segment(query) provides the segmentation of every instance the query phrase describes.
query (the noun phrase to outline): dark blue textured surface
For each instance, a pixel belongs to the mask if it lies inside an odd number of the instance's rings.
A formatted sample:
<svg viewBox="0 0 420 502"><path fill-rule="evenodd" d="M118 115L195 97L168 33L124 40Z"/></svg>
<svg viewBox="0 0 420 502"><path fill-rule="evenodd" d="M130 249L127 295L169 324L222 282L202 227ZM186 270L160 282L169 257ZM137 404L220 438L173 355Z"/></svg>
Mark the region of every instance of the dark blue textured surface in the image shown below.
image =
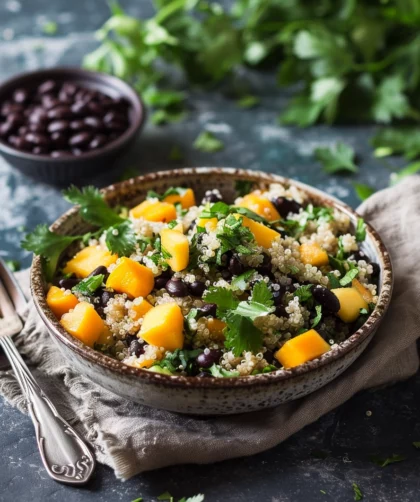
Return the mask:
<svg viewBox="0 0 420 502"><path fill-rule="evenodd" d="M140 496L149 501L167 489L179 497L204 492L208 501L253 501L292 502L353 500L352 482L357 482L368 501L387 501L414 502L420 500L420 451L411 446L413 441L420 441L420 376L407 381L391 388L361 394L273 450L250 458L234 460L210 466L181 466L144 474L124 483L117 481L109 468L100 467L93 482L84 489L65 488L47 479L39 457L30 420L8 405L0 403L0 500L69 501L130 501ZM326 176L314 162L311 153L314 147L344 141L355 148L360 158L360 173L356 179L378 188L387 186L392 167L371 157L368 140L373 127L321 127L299 130L278 126L277 116L287 100L287 95L278 93L271 77L250 75L254 87L263 95L262 106L250 111L238 110L233 103L219 96L196 93L191 97L189 119L184 123L163 128L147 127L131 156L121 160L121 171L131 166L142 172L182 166L167 160L172 145L179 145L185 154L184 166L234 166L280 173L317 186L355 206L357 202L351 184L354 179ZM78 65L84 52L95 45L92 33L107 17L108 9L105 2L75 0L71 3L63 0L3 0L0 4L0 75L2 79L26 69L62 64ZM23 226L30 230L39 222L51 222L68 207L57 189L23 177L0 159L0 256L21 260L25 266L30 262L29 256L18 248ZM225 150L213 155L197 152L190 145L204 126L225 141ZM408 458L403 462L381 468L369 461L369 455L378 454L385 457L398 452ZM152 12L150 3L131 1L122 2L132 14ZM55 37L43 37L41 26L45 20L58 21L59 29ZM95 181L99 186L117 180L120 173L110 173ZM367 409L372 411L372 417L365 416Z"/></svg>

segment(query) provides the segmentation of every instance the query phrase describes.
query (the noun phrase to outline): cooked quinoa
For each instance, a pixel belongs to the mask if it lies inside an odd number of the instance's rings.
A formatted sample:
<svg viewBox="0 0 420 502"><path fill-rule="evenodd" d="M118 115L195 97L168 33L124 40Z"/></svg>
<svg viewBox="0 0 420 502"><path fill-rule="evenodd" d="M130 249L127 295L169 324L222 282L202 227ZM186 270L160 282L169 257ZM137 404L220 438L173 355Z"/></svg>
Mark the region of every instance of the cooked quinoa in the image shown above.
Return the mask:
<svg viewBox="0 0 420 502"><path fill-rule="evenodd" d="M207 190L198 206L192 189L172 188L164 194L150 194L146 201L129 211L123 233L116 227L93 236L63 267L57 283L70 308L64 311L56 309L51 292L49 305L69 332L94 348L128 365L170 375L209 377L243 377L293 367L320 356L355 332L366 321L377 301L378 266L362 250L366 232L361 218L355 229L347 215L331 207L316 207L301 190L276 183L263 190L252 190L233 201L224 201L219 190ZM92 318L92 327L88 335L74 327L81 310ZM123 255L108 250L110 238L125 251ZM123 248L124 238L131 244Z"/></svg>

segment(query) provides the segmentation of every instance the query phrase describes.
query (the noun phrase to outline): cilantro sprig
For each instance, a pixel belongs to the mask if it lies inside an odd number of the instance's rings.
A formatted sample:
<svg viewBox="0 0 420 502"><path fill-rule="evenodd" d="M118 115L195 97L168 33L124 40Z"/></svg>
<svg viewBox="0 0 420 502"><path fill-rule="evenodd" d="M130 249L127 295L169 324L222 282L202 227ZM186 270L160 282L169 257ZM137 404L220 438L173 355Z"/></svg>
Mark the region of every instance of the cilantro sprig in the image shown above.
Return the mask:
<svg viewBox="0 0 420 502"><path fill-rule="evenodd" d="M102 273L97 275L85 278L72 288L72 292L77 292L86 296L90 296L94 294L97 289L102 285L105 277Z"/></svg>

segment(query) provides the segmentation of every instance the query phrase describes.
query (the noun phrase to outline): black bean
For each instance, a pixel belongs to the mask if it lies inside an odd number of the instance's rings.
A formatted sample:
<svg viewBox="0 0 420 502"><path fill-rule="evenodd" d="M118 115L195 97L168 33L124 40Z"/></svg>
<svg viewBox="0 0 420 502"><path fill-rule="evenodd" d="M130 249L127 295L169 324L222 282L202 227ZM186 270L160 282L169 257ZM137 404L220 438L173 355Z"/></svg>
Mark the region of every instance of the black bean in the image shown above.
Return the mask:
<svg viewBox="0 0 420 502"><path fill-rule="evenodd" d="M207 377L213 378L213 376L208 372L203 371L199 372L196 376L199 378L209 378Z"/></svg>
<svg viewBox="0 0 420 502"><path fill-rule="evenodd" d="M67 150L54 150L56 151L52 151L50 155L54 158L60 158L67 157L71 156L71 152Z"/></svg>
<svg viewBox="0 0 420 502"><path fill-rule="evenodd" d="M288 314L284 305L280 304L276 306L274 313L277 317L287 317L288 315Z"/></svg>
<svg viewBox="0 0 420 502"><path fill-rule="evenodd" d="M167 291L172 295L176 297L184 297L188 295L188 289L186 285L181 279L177 278L173 278L168 281L165 286Z"/></svg>
<svg viewBox="0 0 420 502"><path fill-rule="evenodd" d="M108 122L105 127L111 131L125 131L123 130L127 129L127 124L121 121L113 120L115 121Z"/></svg>
<svg viewBox="0 0 420 502"><path fill-rule="evenodd" d="M71 110L74 115L79 116L83 116L88 114L89 112L88 104L87 103L83 101L78 101L80 102L76 102L71 106Z"/></svg>
<svg viewBox="0 0 420 502"><path fill-rule="evenodd" d="M24 110L22 105L14 103L9 102L5 102L2 106L1 111L1 115L6 117L11 114L14 113L22 113Z"/></svg>
<svg viewBox="0 0 420 502"><path fill-rule="evenodd" d="M211 317L215 317L217 312L217 305L212 303L208 303L206 304L205 304L201 307L197 309L197 318L211 316Z"/></svg>
<svg viewBox="0 0 420 502"><path fill-rule="evenodd" d="M267 275L271 274L272 270L272 265L271 260L269 256L264 254L263 260L262 264L257 267L257 271L262 275Z"/></svg>
<svg viewBox="0 0 420 502"><path fill-rule="evenodd" d="M16 137L16 139L14 143L15 148L25 151L32 150L32 145L27 141L26 141L24 137Z"/></svg>
<svg viewBox="0 0 420 502"><path fill-rule="evenodd" d="M2 137L4 138L10 135L13 131L13 129L14 129L12 124L8 122L6 122L0 125L0 137Z"/></svg>
<svg viewBox="0 0 420 502"><path fill-rule="evenodd" d="M244 271L244 267L237 256L235 254L229 261L228 270L232 273L230 274L238 276L241 275Z"/></svg>
<svg viewBox="0 0 420 502"><path fill-rule="evenodd" d="M65 92L68 96L73 96L77 93L79 89L78 86L70 82L64 82L62 86L61 91Z"/></svg>
<svg viewBox="0 0 420 502"><path fill-rule="evenodd" d="M10 135L7 139L7 142L13 146L15 146L16 140L17 142L18 137L14 135Z"/></svg>
<svg viewBox="0 0 420 502"><path fill-rule="evenodd" d="M278 197L274 199L273 198L272 202L282 218L287 217L289 213L298 213L302 207L300 204L292 199L290 199L283 197Z"/></svg>
<svg viewBox="0 0 420 502"><path fill-rule="evenodd" d="M72 148L71 153L75 156L79 156L83 154L84 153L82 149L78 148Z"/></svg>
<svg viewBox="0 0 420 502"><path fill-rule="evenodd" d="M312 288L312 294L315 299L327 312L336 313L340 310L340 303L336 295L326 288L322 286L318 285Z"/></svg>
<svg viewBox="0 0 420 502"><path fill-rule="evenodd" d="M81 132L77 134L72 136L71 136L69 140L69 144L74 147L80 147L85 146L90 142L92 138L92 134L87 132Z"/></svg>
<svg viewBox="0 0 420 502"><path fill-rule="evenodd" d="M109 275L106 267L104 266L99 266L93 270L88 276L88 277L92 277L97 275L101 275L102 274L107 277Z"/></svg>
<svg viewBox="0 0 420 502"><path fill-rule="evenodd" d="M13 94L13 100L18 104L22 104L27 102L29 98L29 94L27 90L23 89L16 89Z"/></svg>
<svg viewBox="0 0 420 502"><path fill-rule="evenodd" d="M29 122L31 123L38 124L48 122L48 116L46 111L42 109L36 108L36 109L32 111L28 118Z"/></svg>
<svg viewBox="0 0 420 502"><path fill-rule="evenodd" d="M47 113L48 118L51 119L70 119L74 116L73 115L71 108L68 106L58 106L49 110Z"/></svg>
<svg viewBox="0 0 420 502"><path fill-rule="evenodd" d="M270 364L272 364L274 359L274 352L270 350L266 350L264 353L264 359Z"/></svg>
<svg viewBox="0 0 420 502"><path fill-rule="evenodd" d="M42 106L47 110L53 109L54 108L60 105L60 101L53 96L48 94L42 97Z"/></svg>
<svg viewBox="0 0 420 502"><path fill-rule="evenodd" d="M83 119L83 120L86 126L90 129L97 131L101 130L105 127L104 126L103 122L98 117L90 116Z"/></svg>
<svg viewBox="0 0 420 502"><path fill-rule="evenodd" d="M58 284L60 288L70 289L68 290L70 290L80 282L80 279L79 279L75 277L71 277L67 278L63 278L58 281Z"/></svg>
<svg viewBox="0 0 420 502"><path fill-rule="evenodd" d="M51 134L51 139L53 142L54 148L63 148L67 146L68 144L68 137L63 133L59 132L55 132Z"/></svg>
<svg viewBox="0 0 420 502"><path fill-rule="evenodd" d="M375 277L379 277L380 273L380 268L379 264L375 262L371 262L372 268L373 268L372 277L377 278Z"/></svg>
<svg viewBox="0 0 420 502"><path fill-rule="evenodd" d="M215 203L221 201L222 201L222 197L216 193L213 192L213 191L209 191L205 193L205 195L202 200L201 204L211 203Z"/></svg>
<svg viewBox="0 0 420 502"><path fill-rule="evenodd" d="M125 340L128 346L130 345L132 341L137 340L138 340L137 335L134 335L131 334L127 335Z"/></svg>
<svg viewBox="0 0 420 502"><path fill-rule="evenodd" d="M97 134L92 140L89 145L90 150L91 149L95 149L99 148L103 146L107 143L108 139L106 135L102 134Z"/></svg>
<svg viewBox="0 0 420 502"><path fill-rule="evenodd" d="M29 132L29 128L26 126L22 126L18 129L18 133L20 136L24 136L27 133Z"/></svg>
<svg viewBox="0 0 420 502"><path fill-rule="evenodd" d="M170 278L170 274L164 272L159 276L155 277L154 282L154 288L157 289L161 289L165 288L166 284Z"/></svg>
<svg viewBox="0 0 420 502"><path fill-rule="evenodd" d="M222 278L227 281L231 279L232 277L232 275L230 271L226 269L223 269L221 272Z"/></svg>
<svg viewBox="0 0 420 502"><path fill-rule="evenodd" d="M93 102L89 102L87 106L87 110L88 109L90 114L94 114L93 115L102 117L104 114L104 110L101 105L98 104Z"/></svg>
<svg viewBox="0 0 420 502"><path fill-rule="evenodd" d="M281 285L279 290L273 290L272 292L273 300L275 305L280 305L282 302L286 289L283 287Z"/></svg>
<svg viewBox="0 0 420 502"><path fill-rule="evenodd" d="M102 121L106 124L116 121L119 122L126 122L126 116L123 114L119 113L115 111L111 111L107 113L106 113Z"/></svg>
<svg viewBox="0 0 420 502"><path fill-rule="evenodd" d="M51 143L50 142L49 138L45 135L37 133L30 132L25 135L25 140L37 146L47 146Z"/></svg>
<svg viewBox="0 0 420 502"><path fill-rule="evenodd" d="M32 153L39 155L47 154L48 153L48 149L44 147L40 146L37 146L32 149Z"/></svg>
<svg viewBox="0 0 420 502"><path fill-rule="evenodd" d="M85 122L82 120L72 120L69 125L71 130L78 131L82 131L87 129Z"/></svg>
<svg viewBox="0 0 420 502"><path fill-rule="evenodd" d="M47 80L39 86L37 90L38 94L45 94L50 93L56 90L57 86L57 84L55 81L51 80Z"/></svg>
<svg viewBox="0 0 420 502"><path fill-rule="evenodd" d="M9 115L7 118L7 123L9 123L11 128L13 131L17 130L20 126L24 124L24 120L22 115L17 113L16 113Z"/></svg>
<svg viewBox="0 0 420 502"><path fill-rule="evenodd" d="M111 298L114 298L115 294L115 293L102 289L101 292L99 299L100 297L100 302L102 307L106 307L108 303Z"/></svg>
<svg viewBox="0 0 420 502"><path fill-rule="evenodd" d="M129 354L138 357L144 353L144 345L139 342L138 340L135 340L131 342L129 348Z"/></svg>
<svg viewBox="0 0 420 502"><path fill-rule="evenodd" d="M52 121L48 126L47 130L51 133L57 132L61 132L65 131L69 129L69 121L65 120L55 120L57 121Z"/></svg>
<svg viewBox="0 0 420 502"><path fill-rule="evenodd" d="M61 90L58 95L58 98L61 104L71 105L73 100L72 101L72 97L68 95L65 91Z"/></svg>
<svg viewBox="0 0 420 502"><path fill-rule="evenodd" d="M45 121L44 123L31 123L27 125L28 132L32 132L39 133L43 134L47 132L47 129Z"/></svg>
<svg viewBox="0 0 420 502"><path fill-rule="evenodd" d="M356 261L362 260L366 261L368 264L370 261L370 260L368 256L361 250L354 252L349 256L349 259L358 262Z"/></svg>
<svg viewBox="0 0 420 502"><path fill-rule="evenodd" d="M197 280L192 283L188 284L188 288L190 292L193 296L202 297L203 294L206 289L206 286L204 282L200 281Z"/></svg>
<svg viewBox="0 0 420 502"><path fill-rule="evenodd" d="M210 368L213 364L218 363L220 359L222 356L222 351L217 349L206 349L206 351L202 353L197 356L196 361L199 367L204 368Z"/></svg>

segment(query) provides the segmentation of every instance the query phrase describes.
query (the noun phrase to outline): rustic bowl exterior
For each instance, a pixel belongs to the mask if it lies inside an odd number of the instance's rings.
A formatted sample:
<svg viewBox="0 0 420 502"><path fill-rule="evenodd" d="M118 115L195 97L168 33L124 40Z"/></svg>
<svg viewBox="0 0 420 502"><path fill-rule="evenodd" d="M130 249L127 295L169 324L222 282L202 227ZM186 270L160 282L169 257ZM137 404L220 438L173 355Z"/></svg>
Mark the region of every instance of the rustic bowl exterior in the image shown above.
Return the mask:
<svg viewBox="0 0 420 502"><path fill-rule="evenodd" d="M380 265L379 299L374 311L365 324L349 338L319 358L288 370L282 369L272 373L238 378L203 379L195 377L169 376L131 367L91 349L67 333L61 326L46 304L45 295L47 285L43 276L40 257L34 257L31 273L31 288L36 307L58 347L74 370L86 376L96 383L122 397L145 405L182 413L201 415L219 415L249 412L275 406L304 396L322 387L346 370L360 355L373 337L389 305L392 292L392 267L388 252L374 229L367 224L367 237L362 249ZM260 172L235 169L209 168L198 168L158 172L135 178L104 189L105 197L111 205L123 204L131 208L145 197L147 190L163 191L170 186L184 186L193 188L200 198L208 188L218 188L227 200L233 200L235 196L235 182L241 180L254 182L256 187L263 188L274 182L293 185L307 193L314 203L335 207L350 216L352 223L356 224L358 216L351 208L320 191L298 182L274 175ZM88 231L90 227L80 219L77 209L73 208L56 221L51 228L59 234L75 234Z"/></svg>

